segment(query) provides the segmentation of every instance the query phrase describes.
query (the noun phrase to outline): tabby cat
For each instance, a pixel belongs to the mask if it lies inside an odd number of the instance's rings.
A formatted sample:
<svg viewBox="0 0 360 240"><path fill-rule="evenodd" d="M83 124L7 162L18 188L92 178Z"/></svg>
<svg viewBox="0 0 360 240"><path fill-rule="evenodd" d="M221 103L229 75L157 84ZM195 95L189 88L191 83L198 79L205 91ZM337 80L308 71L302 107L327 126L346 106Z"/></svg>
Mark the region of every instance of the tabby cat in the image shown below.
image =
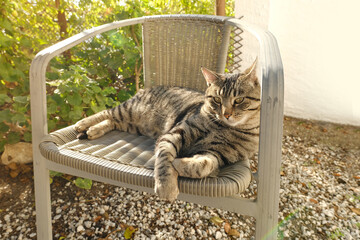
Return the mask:
<svg viewBox="0 0 360 240"><path fill-rule="evenodd" d="M205 94L194 90L177 87L167 87L161 86L139 91L134 97L114 108L100 112L77 122L74 129L80 133L79 138L86 137L90 139L96 139L115 129L148 136L157 139L155 149L155 191L162 199L175 200L179 192L177 180L178 176L194 178L203 178L215 172L222 166L240 161L247 161L257 149L259 132L260 94L260 86L255 73L256 60L253 65L243 73L229 74L218 74L205 68L201 69L208 86Z"/></svg>

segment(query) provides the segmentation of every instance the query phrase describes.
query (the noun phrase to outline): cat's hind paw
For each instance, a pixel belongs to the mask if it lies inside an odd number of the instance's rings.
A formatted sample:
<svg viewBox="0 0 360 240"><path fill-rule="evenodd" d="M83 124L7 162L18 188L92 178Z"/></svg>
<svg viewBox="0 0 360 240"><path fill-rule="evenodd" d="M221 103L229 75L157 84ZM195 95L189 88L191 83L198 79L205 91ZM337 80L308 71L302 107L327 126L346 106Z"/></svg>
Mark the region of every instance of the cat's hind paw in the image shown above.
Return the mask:
<svg viewBox="0 0 360 240"><path fill-rule="evenodd" d="M99 125L92 126L86 131L87 137L87 138L91 140L96 139L102 136L106 133L102 127L98 124Z"/></svg>
<svg viewBox="0 0 360 240"><path fill-rule="evenodd" d="M86 131L89 126L88 126L87 122L88 122L86 118L84 119L83 119L79 121L74 125L74 129L78 132L81 133Z"/></svg>

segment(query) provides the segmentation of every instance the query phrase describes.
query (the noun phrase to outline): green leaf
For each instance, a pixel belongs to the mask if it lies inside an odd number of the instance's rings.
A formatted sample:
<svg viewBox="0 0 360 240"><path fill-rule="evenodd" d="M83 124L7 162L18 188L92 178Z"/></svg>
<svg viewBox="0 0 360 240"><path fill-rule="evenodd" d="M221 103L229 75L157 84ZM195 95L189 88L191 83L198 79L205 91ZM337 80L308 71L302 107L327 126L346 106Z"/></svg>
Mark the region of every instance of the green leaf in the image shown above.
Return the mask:
<svg viewBox="0 0 360 240"><path fill-rule="evenodd" d="M213 216L211 219L210 217L210 221L216 225L221 226L224 221L224 220L217 216Z"/></svg>
<svg viewBox="0 0 360 240"><path fill-rule="evenodd" d="M107 96L111 94L115 94L116 93L116 89L115 91L114 87L106 87L108 88L104 88L103 91L102 90L104 96Z"/></svg>
<svg viewBox="0 0 360 240"><path fill-rule="evenodd" d="M0 47L5 48L9 47L16 42L15 39L7 37L6 35L1 34L0 37Z"/></svg>
<svg viewBox="0 0 360 240"><path fill-rule="evenodd" d="M95 101L91 101L91 106L90 106L92 111L95 113L99 112L105 109L105 106L100 105L100 107Z"/></svg>
<svg viewBox="0 0 360 240"><path fill-rule="evenodd" d="M71 110L69 105L67 104L63 104L60 109L60 115L64 120L68 120L69 118L69 114L70 110Z"/></svg>
<svg viewBox="0 0 360 240"><path fill-rule="evenodd" d="M51 97L52 101L53 99L57 105L60 106L63 104L64 104L64 99L62 98L61 97L59 94L55 94L55 92Z"/></svg>
<svg viewBox="0 0 360 240"><path fill-rule="evenodd" d="M9 98L7 94L0 94L0 105L2 105L6 103L6 102L10 102L11 100L10 96Z"/></svg>
<svg viewBox="0 0 360 240"><path fill-rule="evenodd" d="M106 100L106 97L101 94L96 94L95 97L99 105L104 105Z"/></svg>
<svg viewBox="0 0 360 240"><path fill-rule="evenodd" d="M50 170L49 173L50 177L60 177L64 174L63 173Z"/></svg>
<svg viewBox="0 0 360 240"><path fill-rule="evenodd" d="M91 87L94 92L97 93L99 93L103 90L101 88L95 85L96 86L93 86Z"/></svg>
<svg viewBox="0 0 360 240"><path fill-rule="evenodd" d="M32 136L31 132L25 132L24 135L24 140L27 142L31 142L32 140Z"/></svg>
<svg viewBox="0 0 360 240"><path fill-rule="evenodd" d="M127 100L133 96L127 91L123 90L121 91L119 91L118 96L118 100L121 102L123 102Z"/></svg>
<svg viewBox="0 0 360 240"><path fill-rule="evenodd" d="M29 104L24 104L15 102L12 106L14 111L21 114L22 115L27 115Z"/></svg>
<svg viewBox="0 0 360 240"><path fill-rule="evenodd" d="M25 37L21 38L20 43L22 46L30 48L32 47L32 42L27 38L23 38Z"/></svg>
<svg viewBox="0 0 360 240"><path fill-rule="evenodd" d="M83 97L83 101L85 104L89 104L93 98L92 97L91 95L87 94L86 93Z"/></svg>
<svg viewBox="0 0 360 240"><path fill-rule="evenodd" d="M76 92L67 96L67 99L70 105L76 106L81 104L82 103L82 99L80 94Z"/></svg>
<svg viewBox="0 0 360 240"><path fill-rule="evenodd" d="M16 123L22 123L26 122L26 116L24 114L20 113L17 113L13 114L13 115L11 119L11 122Z"/></svg>
<svg viewBox="0 0 360 240"><path fill-rule="evenodd" d="M8 143L9 144L14 144L20 141L21 137L19 133L17 132L10 132L7 137Z"/></svg>
<svg viewBox="0 0 360 240"><path fill-rule="evenodd" d="M56 113L57 109L57 105L55 103L51 103L51 105L50 103L47 109L47 113L49 114L53 114Z"/></svg>
<svg viewBox="0 0 360 240"><path fill-rule="evenodd" d="M7 142L5 141L7 140L3 140L1 141L0 142L0 152L3 152L4 151L4 147Z"/></svg>
<svg viewBox="0 0 360 240"><path fill-rule="evenodd" d="M12 115L9 109L4 110L0 111L0 122L5 122L3 121L11 122L11 119Z"/></svg>
<svg viewBox="0 0 360 240"><path fill-rule="evenodd" d="M0 125L0 132L5 133L10 129L9 126L8 127L5 123L1 122Z"/></svg>
<svg viewBox="0 0 360 240"><path fill-rule="evenodd" d="M55 129L56 128L57 120L55 119L49 119L48 122L48 131L51 131Z"/></svg>
<svg viewBox="0 0 360 240"><path fill-rule="evenodd" d="M13 97L14 102L21 103L21 104L25 104L29 102L29 96L15 96L17 97Z"/></svg>
<svg viewBox="0 0 360 240"><path fill-rule="evenodd" d="M87 189L87 190L91 189L92 185L92 181L91 179L87 179L78 177L78 178L74 180L74 184L78 187L83 189Z"/></svg>
<svg viewBox="0 0 360 240"><path fill-rule="evenodd" d="M6 19L7 18L2 18L0 22L0 26L11 32L13 31L13 28L11 22Z"/></svg>
<svg viewBox="0 0 360 240"><path fill-rule="evenodd" d="M59 74L56 72L48 72L47 71L46 76L49 80L55 80L59 79Z"/></svg>
<svg viewBox="0 0 360 240"><path fill-rule="evenodd" d="M126 239L131 239L132 237L132 236L136 230L134 227L130 226L131 227L127 227L124 233L125 240Z"/></svg>
<svg viewBox="0 0 360 240"><path fill-rule="evenodd" d="M72 111L69 112L69 118L72 120L78 120L82 118L83 107L81 106L74 106Z"/></svg>

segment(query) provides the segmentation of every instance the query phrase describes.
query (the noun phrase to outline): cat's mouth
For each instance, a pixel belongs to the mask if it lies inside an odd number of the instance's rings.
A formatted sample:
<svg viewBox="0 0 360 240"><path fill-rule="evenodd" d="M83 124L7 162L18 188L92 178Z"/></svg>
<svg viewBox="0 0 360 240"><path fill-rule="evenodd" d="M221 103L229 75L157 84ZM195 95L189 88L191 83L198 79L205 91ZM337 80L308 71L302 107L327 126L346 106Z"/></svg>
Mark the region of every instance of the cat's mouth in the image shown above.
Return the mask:
<svg viewBox="0 0 360 240"><path fill-rule="evenodd" d="M234 117L236 116L231 116L227 118L224 117L217 114L216 117L223 122L228 125L232 127L237 127L241 125L246 123L247 119L247 117L246 116L242 116Z"/></svg>

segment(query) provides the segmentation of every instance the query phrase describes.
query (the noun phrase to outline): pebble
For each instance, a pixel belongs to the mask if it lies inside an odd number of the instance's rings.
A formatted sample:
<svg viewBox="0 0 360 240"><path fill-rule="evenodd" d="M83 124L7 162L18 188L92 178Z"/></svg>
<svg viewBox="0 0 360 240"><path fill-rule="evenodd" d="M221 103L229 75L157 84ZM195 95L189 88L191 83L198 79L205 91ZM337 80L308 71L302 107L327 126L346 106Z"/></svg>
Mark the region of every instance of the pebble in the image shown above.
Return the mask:
<svg viewBox="0 0 360 240"><path fill-rule="evenodd" d="M92 221L85 221L84 224L86 228L91 228L92 224Z"/></svg>
<svg viewBox="0 0 360 240"><path fill-rule="evenodd" d="M85 230L83 226L81 225L80 224L77 228L77 232L81 232Z"/></svg>
<svg viewBox="0 0 360 240"><path fill-rule="evenodd" d="M215 238L218 239L222 239L223 236L221 232L217 231L215 235Z"/></svg>
<svg viewBox="0 0 360 240"><path fill-rule="evenodd" d="M4 220L7 222L11 221L10 220L10 215L8 214L4 216Z"/></svg>
<svg viewBox="0 0 360 240"><path fill-rule="evenodd" d="M253 218L222 210L179 201L170 204L159 200L156 196L127 189L94 182L93 188L99 192L79 195L75 202L68 203L66 197L69 191L75 193L79 191L73 184L67 183L62 188L62 196L52 201L54 236L58 239L63 236L67 239L94 239L103 238L111 233L110 239L124 239L124 234L126 227L131 226L137 230L133 233L133 239L236 239L225 234L223 226L217 226L209 220L216 216L229 222L231 228L238 231L240 235L239 239L254 239L255 219ZM360 217L350 209L360 208L358 180L348 173L342 160L349 158L355 158L354 162L360 162L360 153L347 153L340 149L333 150L316 145L304 146L304 141L298 137L284 136L279 209L279 235L286 239L330 239L336 237L346 239L360 239L360 231L359 227ZM18 214L10 209L3 209L0 216L0 239L36 239L34 219L35 215L33 204L29 203ZM253 182L241 196L252 198L256 197L257 186ZM334 177L334 173L342 174ZM105 189L110 193L105 195ZM360 175L357 169L356 176Z"/></svg>

